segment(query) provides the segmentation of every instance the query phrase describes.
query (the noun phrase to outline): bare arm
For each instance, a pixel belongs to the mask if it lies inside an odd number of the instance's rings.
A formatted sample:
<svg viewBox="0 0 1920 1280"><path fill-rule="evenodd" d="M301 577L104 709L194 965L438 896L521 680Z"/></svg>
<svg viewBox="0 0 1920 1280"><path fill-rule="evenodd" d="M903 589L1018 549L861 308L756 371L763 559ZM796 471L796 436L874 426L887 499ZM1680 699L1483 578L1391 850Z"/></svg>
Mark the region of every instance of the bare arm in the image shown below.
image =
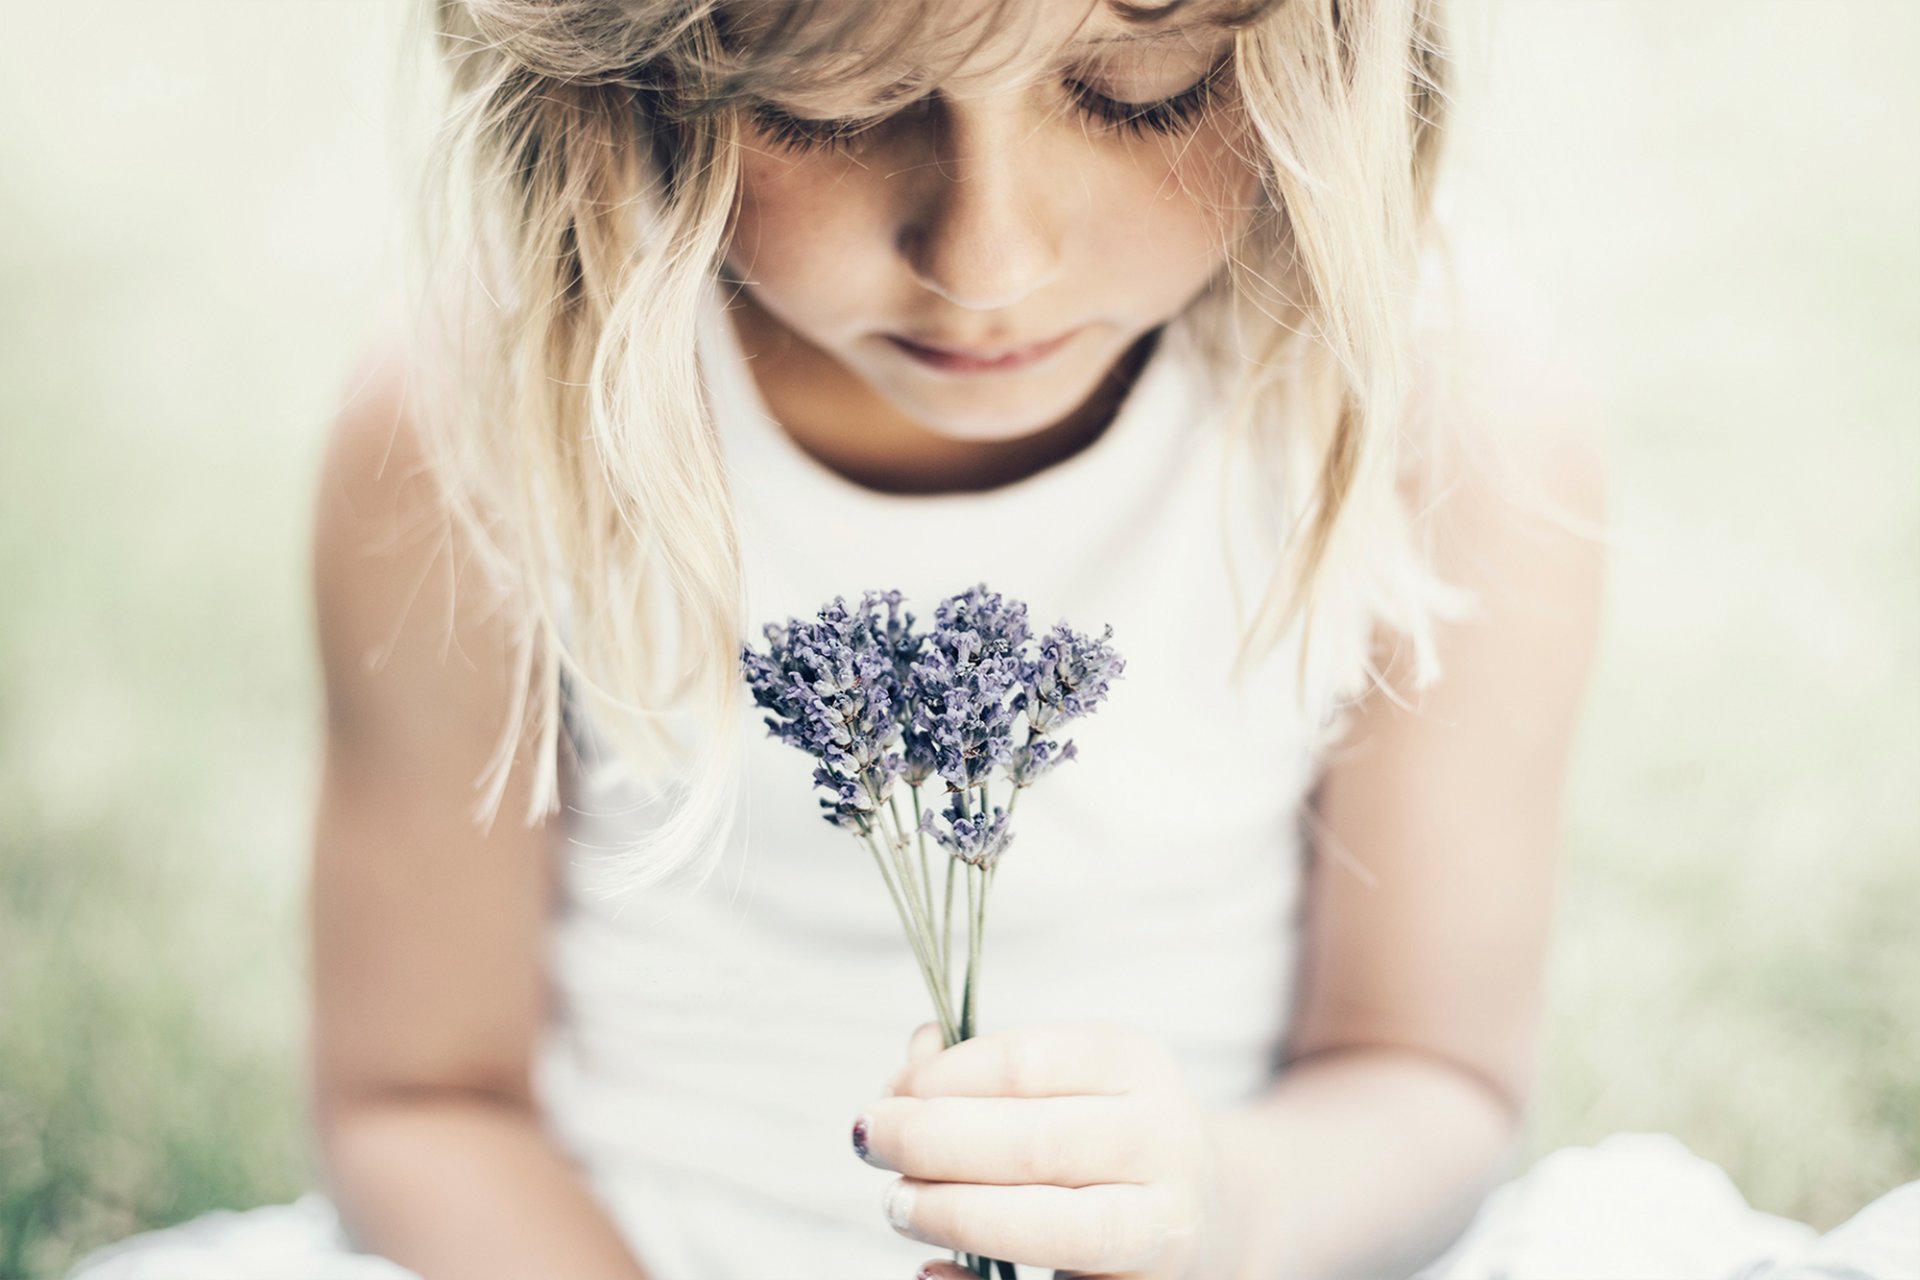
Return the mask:
<svg viewBox="0 0 1920 1280"><path fill-rule="evenodd" d="M1463 470L1439 512L1441 571L1481 595L1481 617L1447 627L1440 639L1444 676L1409 712L1374 692L1344 745L1329 761L1313 801L1318 823L1301 986L1286 1068L1259 1104L1216 1116L1240 1195L1241 1280L1403 1277L1433 1258L1461 1231L1488 1190L1510 1172L1533 1075L1566 757L1597 634L1603 558L1597 543L1522 509L1486 477ZM1578 393L1524 351L1487 352L1486 425L1517 443L1526 477L1539 493L1590 524L1602 521L1602 448Z"/></svg>
<svg viewBox="0 0 1920 1280"><path fill-rule="evenodd" d="M329 442L315 513L314 568L316 616L326 689L326 743L313 849L311 923L313 1123L325 1181L355 1242L432 1280L517 1280L559 1275L574 1280L644 1280L645 1275L585 1182L540 1125L531 1091L531 1062L543 1001L543 925L550 901L549 852L557 824L523 826L530 774L524 749L490 833L472 819L476 778L503 725L512 692L507 643L498 620L475 605L481 594L421 472L422 458L406 418L399 359L391 351L370 358Z"/></svg>

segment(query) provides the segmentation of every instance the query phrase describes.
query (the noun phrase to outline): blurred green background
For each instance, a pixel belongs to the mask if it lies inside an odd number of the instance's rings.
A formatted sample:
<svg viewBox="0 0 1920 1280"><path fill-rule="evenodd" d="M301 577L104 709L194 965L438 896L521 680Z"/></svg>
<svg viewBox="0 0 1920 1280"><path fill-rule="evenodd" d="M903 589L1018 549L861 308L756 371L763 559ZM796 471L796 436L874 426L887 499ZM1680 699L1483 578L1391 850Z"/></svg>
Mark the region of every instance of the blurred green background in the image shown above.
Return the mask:
<svg viewBox="0 0 1920 1280"><path fill-rule="evenodd" d="M1900 0L1809 5L1788 0L1475 0L1459 9L1464 78L1454 200L1464 232L1522 263L1593 379L1612 425L1618 526L1603 650L1572 779L1551 1033L1534 1152L1627 1130L1666 1130L1727 1169L1754 1206L1828 1227L1920 1170L1920 857L1920 504L1920 169L1908 135L1920 112L1920 6ZM310 1183L302 1129L303 884L318 721L306 593L305 524L319 445L354 352L399 281L403 5L362 0L10 6L0 73L0 1277L55 1276L86 1247L211 1209L291 1200Z"/></svg>

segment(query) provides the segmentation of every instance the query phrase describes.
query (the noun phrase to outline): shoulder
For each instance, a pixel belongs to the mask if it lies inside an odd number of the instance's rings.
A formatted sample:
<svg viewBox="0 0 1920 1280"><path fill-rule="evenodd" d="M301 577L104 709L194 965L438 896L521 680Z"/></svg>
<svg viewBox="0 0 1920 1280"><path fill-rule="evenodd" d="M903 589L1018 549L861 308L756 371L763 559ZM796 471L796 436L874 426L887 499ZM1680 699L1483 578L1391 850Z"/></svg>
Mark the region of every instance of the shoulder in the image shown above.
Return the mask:
<svg viewBox="0 0 1920 1280"><path fill-rule="evenodd" d="M1562 516L1561 524L1597 533L1606 518L1608 451L1603 411L1584 355L1561 322L1554 301L1506 255L1484 245L1429 255L1416 310L1410 434L1423 463L1412 480L1419 500L1445 510L1442 524L1477 523L1472 518L1503 510L1517 520L1525 507L1544 520Z"/></svg>
<svg viewBox="0 0 1920 1280"><path fill-rule="evenodd" d="M492 743L499 735L513 691L504 675L511 667L512 638L505 614L446 503L416 407L419 373L407 342L390 329L368 340L347 378L328 434L313 500L311 551L315 617L326 688L328 724L336 749L380 743L383 752L450 743Z"/></svg>
<svg viewBox="0 0 1920 1280"><path fill-rule="evenodd" d="M1597 628L1609 531L1609 453L1604 414L1584 357L1556 316L1551 300L1498 252L1481 249L1431 263L1421 291L1408 431L1413 459L1404 476L1407 501L1423 527L1436 573L1474 598L1474 624L1452 630L1447 647L1519 650L1550 642L1562 655L1561 669L1536 671L1537 678L1576 687L1586 676L1582 656Z"/></svg>
<svg viewBox="0 0 1920 1280"><path fill-rule="evenodd" d="M418 573L435 555L431 542L438 512L418 426L408 407L410 376L406 349L390 335L381 335L361 350L342 388L324 443L312 511L312 570L324 658L343 660L328 672L330 683L347 680L347 650L393 619L387 615L399 605L405 579Z"/></svg>

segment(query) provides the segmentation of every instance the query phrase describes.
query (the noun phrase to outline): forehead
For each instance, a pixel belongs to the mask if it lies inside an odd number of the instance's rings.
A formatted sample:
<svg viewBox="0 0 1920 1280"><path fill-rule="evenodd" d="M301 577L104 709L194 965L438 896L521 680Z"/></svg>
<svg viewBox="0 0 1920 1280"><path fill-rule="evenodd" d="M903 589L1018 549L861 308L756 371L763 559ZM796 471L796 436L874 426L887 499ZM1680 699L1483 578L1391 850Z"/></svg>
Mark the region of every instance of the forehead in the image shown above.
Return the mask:
<svg viewBox="0 0 1920 1280"><path fill-rule="evenodd" d="M1128 4L1121 0L721 0L716 9L725 42L742 63L741 85L804 94L810 91L878 89L890 97L909 96L937 85L957 95L991 94L1019 84L1064 60L1087 62L1218 48L1227 34L1266 6L1258 0L1183 0Z"/></svg>

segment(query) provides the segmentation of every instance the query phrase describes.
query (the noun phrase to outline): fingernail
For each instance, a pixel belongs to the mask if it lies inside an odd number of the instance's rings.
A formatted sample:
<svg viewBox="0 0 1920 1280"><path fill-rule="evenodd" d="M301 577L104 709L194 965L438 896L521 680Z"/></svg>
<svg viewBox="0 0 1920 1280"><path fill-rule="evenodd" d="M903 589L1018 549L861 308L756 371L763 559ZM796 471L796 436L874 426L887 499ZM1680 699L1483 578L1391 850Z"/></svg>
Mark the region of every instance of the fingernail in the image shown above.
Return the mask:
<svg viewBox="0 0 1920 1280"><path fill-rule="evenodd" d="M935 1274L932 1270L930 1266L919 1268L914 1280L936 1280Z"/></svg>
<svg viewBox="0 0 1920 1280"><path fill-rule="evenodd" d="M869 1156L868 1139L869 1122L867 1117L863 1116L857 1119L852 1130L852 1142L854 1150L861 1159L867 1160Z"/></svg>
<svg viewBox="0 0 1920 1280"><path fill-rule="evenodd" d="M884 1211L889 1222L896 1230L905 1232L909 1226L915 1192L902 1180L897 1180L887 1188L883 1205Z"/></svg>

